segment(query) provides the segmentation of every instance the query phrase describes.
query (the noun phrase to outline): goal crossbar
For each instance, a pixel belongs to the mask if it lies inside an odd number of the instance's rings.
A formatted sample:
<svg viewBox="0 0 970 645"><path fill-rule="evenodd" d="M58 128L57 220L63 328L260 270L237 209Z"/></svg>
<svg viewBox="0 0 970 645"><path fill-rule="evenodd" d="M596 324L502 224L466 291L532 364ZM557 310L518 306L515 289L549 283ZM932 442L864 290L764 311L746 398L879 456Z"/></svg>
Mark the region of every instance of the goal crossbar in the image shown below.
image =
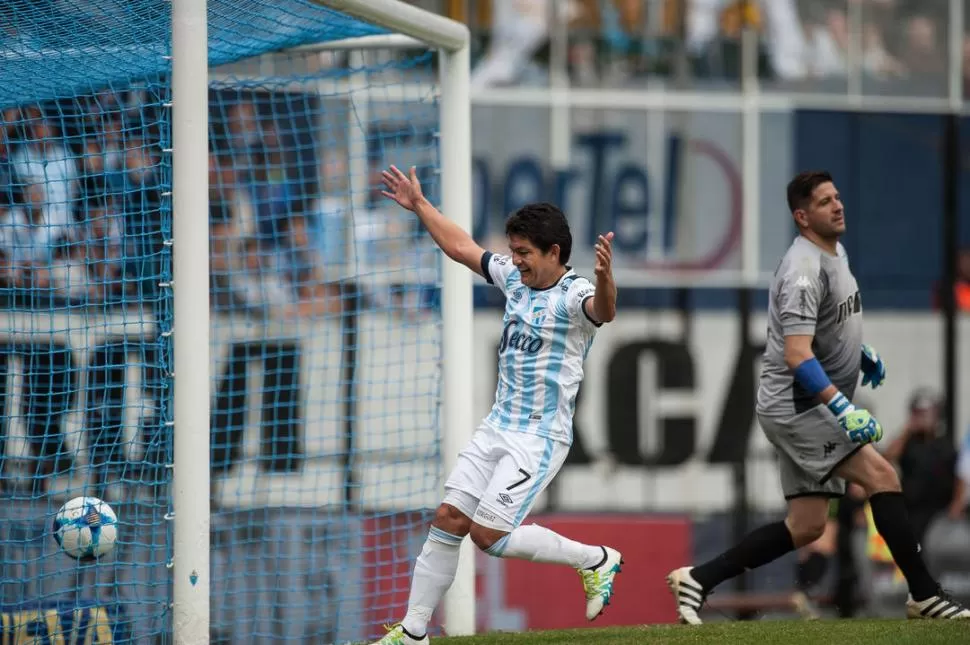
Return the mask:
<svg viewBox="0 0 970 645"><path fill-rule="evenodd" d="M369 23L375 24L396 32L410 36L425 43L451 51L457 51L467 46L471 37L467 25L398 0L313 0L319 4Z"/></svg>
<svg viewBox="0 0 970 645"><path fill-rule="evenodd" d="M327 51L350 50L372 50L376 49L389 50L427 47L430 43L414 37L402 34L377 34L322 42L294 47L282 51L288 54L309 54Z"/></svg>

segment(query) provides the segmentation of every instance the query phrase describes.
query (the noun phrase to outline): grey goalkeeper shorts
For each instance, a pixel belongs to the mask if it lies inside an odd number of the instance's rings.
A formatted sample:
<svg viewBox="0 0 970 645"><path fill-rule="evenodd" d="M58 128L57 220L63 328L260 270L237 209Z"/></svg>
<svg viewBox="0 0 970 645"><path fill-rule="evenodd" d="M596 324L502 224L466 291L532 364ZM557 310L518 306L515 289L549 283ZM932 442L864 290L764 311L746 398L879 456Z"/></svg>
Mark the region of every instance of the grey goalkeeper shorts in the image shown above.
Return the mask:
<svg viewBox="0 0 970 645"><path fill-rule="evenodd" d="M828 409L822 404L807 411L790 417L776 417L758 414L760 425L767 438L778 449L780 477L785 500L803 496L821 496L838 497L844 495L847 485L841 478L833 476L833 471L863 446L851 441Z"/></svg>

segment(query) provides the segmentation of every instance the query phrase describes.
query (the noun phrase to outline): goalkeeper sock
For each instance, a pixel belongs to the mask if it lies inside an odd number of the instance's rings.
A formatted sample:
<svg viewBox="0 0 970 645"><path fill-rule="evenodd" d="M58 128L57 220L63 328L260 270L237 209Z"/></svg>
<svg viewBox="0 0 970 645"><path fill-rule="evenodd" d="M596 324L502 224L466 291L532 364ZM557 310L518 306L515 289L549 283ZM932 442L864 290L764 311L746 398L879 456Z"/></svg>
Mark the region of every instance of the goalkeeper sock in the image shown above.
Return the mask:
<svg viewBox="0 0 970 645"><path fill-rule="evenodd" d="M902 492L883 492L870 495L869 502L875 527L884 540L890 551L894 561L906 579L913 599L918 602L938 594L939 586L927 569L920 554L921 548L911 528Z"/></svg>
<svg viewBox="0 0 970 645"><path fill-rule="evenodd" d="M606 553L603 547L587 545L567 538L536 524L517 527L486 550L489 555L497 557L522 559L541 563L564 564L576 569L594 569L606 561Z"/></svg>
<svg viewBox="0 0 970 645"><path fill-rule="evenodd" d="M462 538L433 527L416 561L413 574L407 612L402 622L402 626L410 635L419 640L426 634L427 626L435 609L454 580L459 562L459 554Z"/></svg>
<svg viewBox="0 0 970 645"><path fill-rule="evenodd" d="M723 581L737 576L745 571L760 567L795 549L791 534L785 523L782 521L760 527L750 533L738 544L710 561L692 569L691 575L707 592Z"/></svg>
<svg viewBox="0 0 970 645"><path fill-rule="evenodd" d="M828 558L819 552L811 552L806 559L798 562L796 572L796 586L800 591L807 592L816 586L823 578L827 569L828 563Z"/></svg>

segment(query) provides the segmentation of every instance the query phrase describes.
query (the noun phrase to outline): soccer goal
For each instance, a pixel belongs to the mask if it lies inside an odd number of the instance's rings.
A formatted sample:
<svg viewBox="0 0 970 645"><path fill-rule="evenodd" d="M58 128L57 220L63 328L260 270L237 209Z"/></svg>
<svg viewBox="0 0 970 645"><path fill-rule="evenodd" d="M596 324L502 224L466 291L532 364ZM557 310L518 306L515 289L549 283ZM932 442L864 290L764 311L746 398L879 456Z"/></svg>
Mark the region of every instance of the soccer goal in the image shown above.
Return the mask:
<svg viewBox="0 0 970 645"><path fill-rule="evenodd" d="M0 7L0 321L0 562L0 640L65 642L230 643L366 641L404 614L411 566L442 492L443 477L473 428L471 274L443 260L415 219L380 197L380 170L388 164L417 167L428 196L465 229L472 228L468 33L465 26L396 0L91 0L85 3L9 0ZM106 502L117 519L115 547L62 546L64 502L83 496ZM474 633L474 552L465 544L458 576L443 611L444 629L451 634ZM84 540L98 540L100 519L81 515Z"/></svg>

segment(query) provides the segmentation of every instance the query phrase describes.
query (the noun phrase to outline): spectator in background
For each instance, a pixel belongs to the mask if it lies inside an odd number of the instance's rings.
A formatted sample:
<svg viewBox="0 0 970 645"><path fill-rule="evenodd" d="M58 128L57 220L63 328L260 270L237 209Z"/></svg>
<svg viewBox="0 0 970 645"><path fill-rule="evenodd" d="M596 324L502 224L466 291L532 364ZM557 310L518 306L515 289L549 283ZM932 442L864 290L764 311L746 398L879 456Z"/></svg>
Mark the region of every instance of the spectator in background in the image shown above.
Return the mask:
<svg viewBox="0 0 970 645"><path fill-rule="evenodd" d="M159 170L160 160L156 145L140 137L131 136L127 141L124 160L125 180L124 219L125 255L128 266L126 273L133 275L139 286L141 296L153 302L158 286L165 233L163 229L161 183Z"/></svg>
<svg viewBox="0 0 970 645"><path fill-rule="evenodd" d="M954 486L954 494L948 509L948 516L952 519L959 519L966 516L970 502L970 429L964 435L957 459Z"/></svg>
<svg viewBox="0 0 970 645"><path fill-rule="evenodd" d="M107 114L102 123L98 125L94 131L98 133L100 140L100 145L104 160L104 167L110 173L119 173L123 176L126 169L126 146L124 126L124 120L120 114Z"/></svg>
<svg viewBox="0 0 970 645"><path fill-rule="evenodd" d="M486 53L472 71L471 86L473 91L490 87L508 85L518 82L529 70L534 55L549 39L552 6L550 0L492 0L491 39ZM564 2L569 12L572 2Z"/></svg>
<svg viewBox="0 0 970 645"><path fill-rule="evenodd" d="M46 209L46 219L54 225L63 226L70 222L76 190L77 169L73 158L60 138L59 132L42 114L39 108L31 108L26 111L23 132L25 140L13 154L10 161L13 171L22 183L41 187L42 194L31 192L31 203Z"/></svg>
<svg viewBox="0 0 970 645"><path fill-rule="evenodd" d="M116 301L125 294L123 255L123 239L121 227L121 218L116 201L113 197L102 192L95 192L88 196L85 202L85 212L81 231L90 296L97 301Z"/></svg>
<svg viewBox="0 0 970 645"><path fill-rule="evenodd" d="M65 347L49 340L36 344L25 342L8 344L0 354L0 383L6 383L12 354L20 358L22 366L21 407L20 418L26 430L28 446L33 457L31 478L32 494L41 494L46 490L48 474L67 472L73 463L62 430L63 419L70 408L74 384L72 353ZM57 249L69 234L68 226L50 225L44 205L46 194L42 185L33 184L26 186L27 196L22 195L18 190L0 190L0 284L33 299L39 296L51 296L53 286L51 269ZM0 489L9 491L11 472L4 472L4 461L10 418L17 414L8 406L8 387L0 387L0 409L6 412L0 416ZM17 203L25 196L26 204Z"/></svg>
<svg viewBox="0 0 970 645"><path fill-rule="evenodd" d="M262 318L271 318L275 317L292 318L296 316L296 300L288 286L286 278L279 268L275 258L262 247L258 238L246 238L242 244L244 266L242 272L232 275L232 283L236 287L235 296L243 309Z"/></svg>
<svg viewBox="0 0 970 645"><path fill-rule="evenodd" d="M254 208L256 235L265 243L276 245L285 245L288 221L299 195L295 183L288 177L288 169L294 166L285 158L278 134L273 126L267 126L263 133L264 148L255 155L250 180L251 197Z"/></svg>
<svg viewBox="0 0 970 645"><path fill-rule="evenodd" d="M324 153L320 179L321 189L318 196L312 203L307 221L309 237L318 254L326 263L322 270L326 277L338 277L343 272L339 270L347 261L347 248L350 237L348 230L352 223L348 181L345 180L349 173L344 153L329 150ZM336 267L337 271L331 271L329 267Z"/></svg>
<svg viewBox="0 0 970 645"><path fill-rule="evenodd" d="M954 303L956 311L970 311L970 248L963 248L958 253L955 273L954 292ZM943 289L943 283L936 283L931 296L934 309L942 309Z"/></svg>
<svg viewBox="0 0 970 645"><path fill-rule="evenodd" d="M256 158L263 145L263 133L255 105L244 96L239 95L229 99L230 103L226 110L225 117L225 131L223 136L224 140L218 143L220 148L226 151L232 160L236 171L245 173L251 170L257 162Z"/></svg>
<svg viewBox="0 0 970 645"><path fill-rule="evenodd" d="M0 288L6 289L15 286L18 280L18 271L15 259L18 254L16 246L13 242L14 223L22 219L22 215L19 213L20 207L16 202L13 186L0 186Z"/></svg>
<svg viewBox="0 0 970 645"><path fill-rule="evenodd" d="M909 76L920 78L927 76L941 78L946 74L947 66L946 54L942 45L945 40L944 35L939 32L939 25L928 15L917 14L910 17L905 24L903 43L900 55L901 60L907 71Z"/></svg>
<svg viewBox="0 0 970 645"><path fill-rule="evenodd" d="M234 174L231 158L210 153L208 170L209 180L209 193L211 272L213 287L217 289L224 285L225 277L232 270L233 254L242 250L236 245L237 237L237 225L233 205L233 197L235 190Z"/></svg>
<svg viewBox="0 0 970 645"><path fill-rule="evenodd" d="M0 248L6 258L9 278L12 285L19 288L38 290L35 295L51 296L54 286L51 272L58 247L70 241L71 232L68 224L51 221L50 210L45 208L46 193L42 184L31 184L24 187L25 203L21 206L8 202L0 220Z"/></svg>
<svg viewBox="0 0 970 645"><path fill-rule="evenodd" d="M112 194L121 194L124 190L124 173L121 164L122 158L108 154L104 146L103 136L90 136L85 139L79 165L80 176L79 177L80 191L85 194L89 194L95 189Z"/></svg>
<svg viewBox="0 0 970 645"><path fill-rule="evenodd" d="M954 287L954 293L956 309L960 311L970 311L970 249L965 248L959 251L957 260L956 279Z"/></svg>
<svg viewBox="0 0 970 645"><path fill-rule="evenodd" d="M10 158L12 151L12 133L16 119L17 111L14 109L8 109L0 113L0 192L10 193L13 189L15 181L11 164ZM8 194L4 203L8 203L12 200ZM4 199L4 196L0 196L0 200Z"/></svg>
<svg viewBox="0 0 970 645"><path fill-rule="evenodd" d="M296 299L295 315L302 317L312 317L339 313L341 309L340 288L337 282L327 280L325 275L326 259L321 255L312 239L307 216L295 215L289 219L289 232L290 248L288 252L286 277Z"/></svg>
<svg viewBox="0 0 970 645"><path fill-rule="evenodd" d="M912 395L909 406L909 417L901 432L885 451L885 458L898 465L907 508L917 540L922 540L929 525L938 514L947 509L953 499L956 456L952 443L942 432L940 413L941 402L939 397L929 389L919 389Z"/></svg>
<svg viewBox="0 0 970 645"><path fill-rule="evenodd" d="M806 48L804 57L805 75L809 78L820 78L843 77L847 74L847 56L850 36L845 8L814 4L806 5L803 26L805 33Z"/></svg>
<svg viewBox="0 0 970 645"><path fill-rule="evenodd" d="M689 53L697 59L720 58L716 52L722 40L739 43L744 26L749 26L764 36L773 74L783 80L800 79L806 75L806 49L805 36L794 0L752 0L745 2L738 0L688 0L686 45ZM725 70L734 77L740 70Z"/></svg>

